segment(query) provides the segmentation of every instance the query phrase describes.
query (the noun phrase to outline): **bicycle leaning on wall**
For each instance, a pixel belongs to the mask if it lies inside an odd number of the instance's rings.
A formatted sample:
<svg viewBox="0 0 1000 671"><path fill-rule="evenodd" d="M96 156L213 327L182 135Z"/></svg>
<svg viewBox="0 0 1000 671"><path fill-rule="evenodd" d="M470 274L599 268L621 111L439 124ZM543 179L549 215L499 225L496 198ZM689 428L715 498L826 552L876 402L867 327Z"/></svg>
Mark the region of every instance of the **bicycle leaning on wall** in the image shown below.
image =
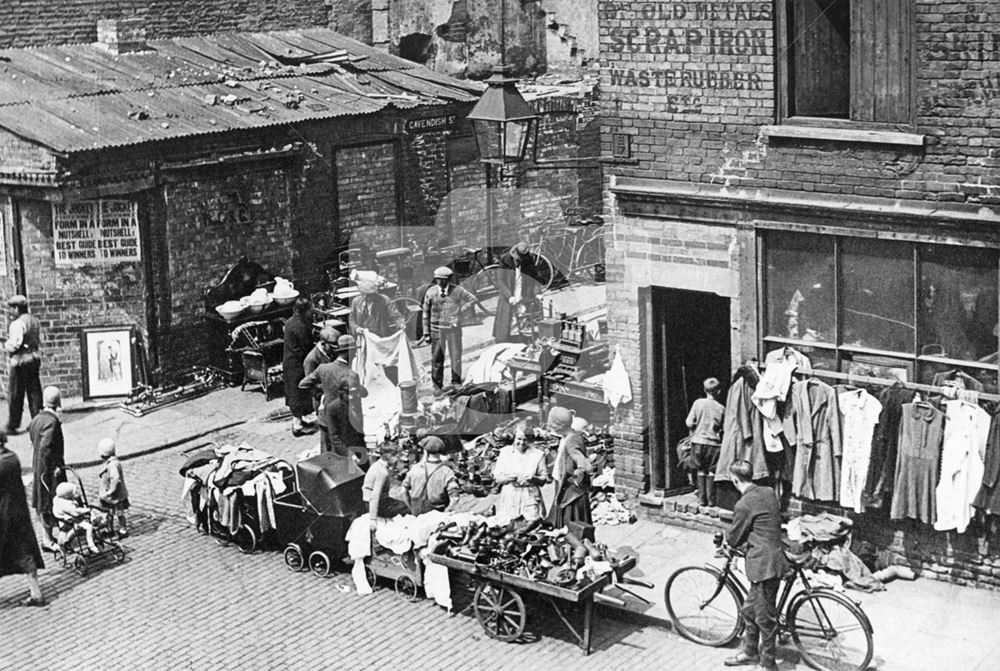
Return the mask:
<svg viewBox="0 0 1000 671"><path fill-rule="evenodd" d="M805 663L818 671L866 671L873 655L873 630L869 619L858 603L829 588L813 585L800 565L789 555L793 567L783 579L777 607L780 639L790 636ZM741 607L748 593L748 581L734 560L743 554L725 544L721 533L715 535L715 543L726 562L722 568L709 564L679 568L669 578L665 587L666 606L675 631L689 640L705 645L726 646L741 634L744 624L741 614Z"/></svg>

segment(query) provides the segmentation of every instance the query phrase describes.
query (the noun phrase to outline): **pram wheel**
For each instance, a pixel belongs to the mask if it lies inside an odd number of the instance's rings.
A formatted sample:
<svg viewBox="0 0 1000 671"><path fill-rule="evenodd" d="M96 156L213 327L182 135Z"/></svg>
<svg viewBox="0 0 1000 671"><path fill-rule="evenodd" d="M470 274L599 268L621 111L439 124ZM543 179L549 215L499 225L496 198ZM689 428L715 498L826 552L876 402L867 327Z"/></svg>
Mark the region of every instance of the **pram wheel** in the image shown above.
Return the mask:
<svg viewBox="0 0 1000 671"><path fill-rule="evenodd" d="M330 575L331 569L331 562L327 554L322 551L313 551L309 556L309 569L316 575L320 577L326 577Z"/></svg>
<svg viewBox="0 0 1000 671"><path fill-rule="evenodd" d="M366 563L364 567L366 579L370 587L374 590L376 587L376 583L377 577L374 571L371 566Z"/></svg>
<svg viewBox="0 0 1000 671"><path fill-rule="evenodd" d="M81 554L77 554L74 558L73 563L74 570L82 577L86 576L88 572L88 562L86 557Z"/></svg>
<svg viewBox="0 0 1000 671"><path fill-rule="evenodd" d="M289 544L285 549L283 553L283 558L287 567L291 570L296 572L301 571L305 568L305 560L301 548L296 544Z"/></svg>
<svg viewBox="0 0 1000 671"><path fill-rule="evenodd" d="M397 596L407 601L414 602L418 600L418 588L414 580L407 576L398 576L395 581L395 589Z"/></svg>
<svg viewBox="0 0 1000 671"><path fill-rule="evenodd" d="M238 530L233 536L233 540L241 552L245 554L253 554L257 547L258 541L257 537L252 528L244 524Z"/></svg>

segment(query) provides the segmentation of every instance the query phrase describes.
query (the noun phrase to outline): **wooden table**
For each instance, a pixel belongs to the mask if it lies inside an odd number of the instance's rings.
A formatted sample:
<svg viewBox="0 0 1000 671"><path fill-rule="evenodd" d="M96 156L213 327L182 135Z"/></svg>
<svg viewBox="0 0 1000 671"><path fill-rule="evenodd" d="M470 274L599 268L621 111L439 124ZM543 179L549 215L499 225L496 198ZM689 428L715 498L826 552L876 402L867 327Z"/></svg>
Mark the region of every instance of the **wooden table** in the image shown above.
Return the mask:
<svg viewBox="0 0 1000 671"><path fill-rule="evenodd" d="M589 656L592 641L594 596L611 584L613 579L622 575L636 566L636 559L629 556L616 564L612 573L605 574L591 582L577 588L568 588L499 571L489 566L432 553L426 556L427 560L470 575L478 584L471 605L479 622L488 636L504 642L516 641L523 633L526 624L527 612L521 592L529 592L539 595L547 601L568 631L572 633L584 654ZM559 605L559 601L583 607L583 624L579 629L570 623Z"/></svg>

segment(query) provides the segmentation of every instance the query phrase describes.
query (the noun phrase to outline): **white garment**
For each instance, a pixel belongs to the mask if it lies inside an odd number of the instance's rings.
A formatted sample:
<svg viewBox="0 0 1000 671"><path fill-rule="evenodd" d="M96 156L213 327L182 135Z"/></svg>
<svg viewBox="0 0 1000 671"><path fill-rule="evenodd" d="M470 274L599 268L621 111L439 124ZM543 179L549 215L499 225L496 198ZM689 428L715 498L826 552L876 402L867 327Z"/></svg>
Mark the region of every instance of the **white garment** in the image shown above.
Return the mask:
<svg viewBox="0 0 1000 671"><path fill-rule="evenodd" d="M841 392L838 397L838 403L842 418L842 442L841 477L839 497L840 505L861 514L865 510L860 497L865 486L871 454L873 432L882 409L882 404L864 389Z"/></svg>
<svg viewBox="0 0 1000 671"><path fill-rule="evenodd" d="M417 381L423 374L423 369L416 360L403 329L393 335L383 338L366 330L358 342L358 348L351 368L358 374L368 394L362 400L362 410L367 439L371 440L385 425L394 423L402 409L402 402L399 388L388 380L383 370L384 366L397 366L398 383Z"/></svg>
<svg viewBox="0 0 1000 671"><path fill-rule="evenodd" d="M797 362L790 360L780 359L768 364L766 369L761 377L751 398L753 405L757 407L764 419L764 437L765 449L769 452L781 452L784 448L779 437L783 432L783 422L777 411L777 401L786 399L791 382L792 373L797 369Z"/></svg>
<svg viewBox="0 0 1000 671"><path fill-rule="evenodd" d="M973 514L972 503L982 483L984 471L983 455L989 431L990 415L979 406L956 400L945 402L946 412L946 421L942 448L940 480L935 492L937 513L934 528L939 531L955 529L960 533L965 531Z"/></svg>
<svg viewBox="0 0 1000 671"><path fill-rule="evenodd" d="M520 516L527 520L534 520L545 516L545 511L539 486L520 486L513 482L503 484L495 503L496 516L508 516L512 519ZM545 477L546 470L544 453L540 450L530 446L522 453L512 444L501 449L493 469L493 479L529 477Z"/></svg>
<svg viewBox="0 0 1000 671"><path fill-rule="evenodd" d="M475 384L490 382L501 382L509 360L516 354L524 350L526 345L519 343L498 343L487 347L467 370L465 376L466 383Z"/></svg>
<svg viewBox="0 0 1000 671"><path fill-rule="evenodd" d="M789 362L794 363L796 367L800 372L808 374L812 372L811 362L807 356L791 347L783 347L768 352L765 358L765 366L769 367L771 364L781 362Z"/></svg>
<svg viewBox="0 0 1000 671"><path fill-rule="evenodd" d="M605 402L616 408L620 405L632 402L632 395L629 375L624 363L619 347L616 345L612 364L603 377L603 393Z"/></svg>

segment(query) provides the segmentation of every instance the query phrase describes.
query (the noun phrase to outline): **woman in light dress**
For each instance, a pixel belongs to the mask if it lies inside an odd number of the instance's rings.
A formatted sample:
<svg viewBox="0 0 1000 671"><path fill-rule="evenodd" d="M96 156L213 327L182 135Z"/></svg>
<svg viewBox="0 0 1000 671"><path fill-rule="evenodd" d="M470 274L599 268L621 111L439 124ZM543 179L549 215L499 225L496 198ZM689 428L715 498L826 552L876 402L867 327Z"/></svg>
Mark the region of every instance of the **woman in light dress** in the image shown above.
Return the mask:
<svg viewBox="0 0 1000 671"><path fill-rule="evenodd" d="M493 470L494 482L502 487L495 505L497 515L513 518L522 517L528 521L542 518L546 515L540 487L548 481L547 467L544 453L528 443L523 425L516 429L514 443L501 449Z"/></svg>

